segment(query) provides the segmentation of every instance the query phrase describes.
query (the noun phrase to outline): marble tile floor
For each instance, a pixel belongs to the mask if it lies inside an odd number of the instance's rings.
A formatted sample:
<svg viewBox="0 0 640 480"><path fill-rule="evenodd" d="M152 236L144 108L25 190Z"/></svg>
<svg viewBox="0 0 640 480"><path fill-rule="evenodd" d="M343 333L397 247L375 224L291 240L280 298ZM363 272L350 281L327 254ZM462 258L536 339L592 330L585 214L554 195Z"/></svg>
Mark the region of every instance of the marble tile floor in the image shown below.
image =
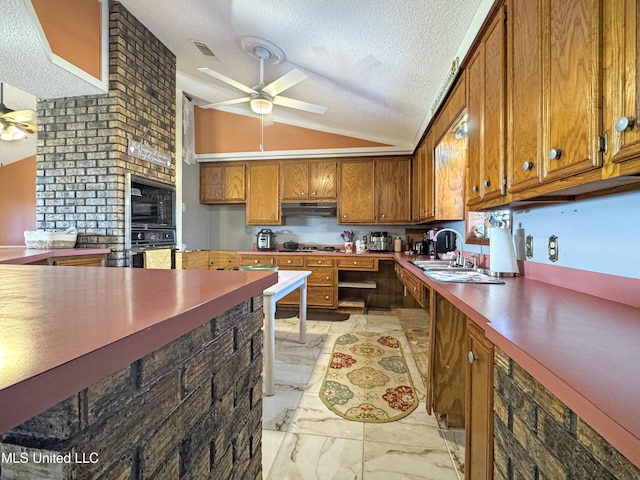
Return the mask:
<svg viewBox="0 0 640 480"><path fill-rule="evenodd" d="M439 430L437 418L426 413L424 380L428 334L428 317L425 311L414 309L400 309L391 311L371 311L366 315L352 315L348 320L341 322L307 321L307 341L305 345L298 343L298 318L276 320L276 365L275 370L276 392L273 397L263 397L263 480L327 480L356 479L360 480L393 479L461 480L464 476L461 461L464 457L464 432ZM334 414L321 402L318 394L336 337L346 333L361 330L383 332L398 338L401 342L414 385L420 400L418 408L405 418L395 422L376 424L349 421Z"/></svg>

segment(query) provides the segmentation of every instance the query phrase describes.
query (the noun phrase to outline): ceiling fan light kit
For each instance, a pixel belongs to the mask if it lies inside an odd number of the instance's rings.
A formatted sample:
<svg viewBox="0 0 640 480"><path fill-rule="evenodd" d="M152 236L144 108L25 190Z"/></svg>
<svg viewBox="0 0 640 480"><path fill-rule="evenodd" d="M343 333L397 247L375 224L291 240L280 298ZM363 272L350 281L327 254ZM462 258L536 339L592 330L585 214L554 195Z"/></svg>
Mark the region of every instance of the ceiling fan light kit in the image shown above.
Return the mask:
<svg viewBox="0 0 640 480"><path fill-rule="evenodd" d="M36 129L35 123L36 119L36 113L32 110L13 110L5 106L3 102L3 85L0 81L0 140L7 141L13 141L27 138L27 133L34 134Z"/></svg>
<svg viewBox="0 0 640 480"><path fill-rule="evenodd" d="M266 115L271 113L273 107L273 103L270 96L263 92L258 92L260 93L250 95L250 106L252 111L257 114L262 115Z"/></svg>

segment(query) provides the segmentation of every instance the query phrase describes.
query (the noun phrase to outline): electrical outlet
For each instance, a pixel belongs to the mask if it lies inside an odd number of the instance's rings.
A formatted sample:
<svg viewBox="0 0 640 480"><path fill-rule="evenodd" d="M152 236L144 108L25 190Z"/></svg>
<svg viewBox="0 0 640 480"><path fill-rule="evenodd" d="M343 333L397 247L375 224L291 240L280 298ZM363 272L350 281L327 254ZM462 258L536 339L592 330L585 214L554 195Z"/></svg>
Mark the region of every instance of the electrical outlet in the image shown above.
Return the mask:
<svg viewBox="0 0 640 480"><path fill-rule="evenodd" d="M533 236L531 235L527 235L525 241L525 257L529 259L533 257L533 251L534 245Z"/></svg>
<svg viewBox="0 0 640 480"><path fill-rule="evenodd" d="M549 237L548 246L548 250L549 260L553 262L554 262L558 260L558 237L554 235L553 235Z"/></svg>

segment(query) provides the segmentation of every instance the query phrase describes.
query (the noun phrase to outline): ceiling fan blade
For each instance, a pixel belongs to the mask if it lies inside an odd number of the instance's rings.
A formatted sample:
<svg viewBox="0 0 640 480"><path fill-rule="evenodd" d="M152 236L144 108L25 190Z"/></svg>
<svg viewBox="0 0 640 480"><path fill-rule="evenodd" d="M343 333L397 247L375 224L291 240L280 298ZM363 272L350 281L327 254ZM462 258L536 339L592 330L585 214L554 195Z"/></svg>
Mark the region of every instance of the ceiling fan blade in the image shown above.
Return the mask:
<svg viewBox="0 0 640 480"><path fill-rule="evenodd" d="M308 78L306 74L297 69L294 69L272 82L263 88L262 91L274 97L280 93L290 88Z"/></svg>
<svg viewBox="0 0 640 480"><path fill-rule="evenodd" d="M241 97L243 98L238 98L230 100L214 103L203 105L199 107L205 109L215 108L221 106L236 104L241 103L245 103L250 101L250 97Z"/></svg>
<svg viewBox="0 0 640 480"><path fill-rule="evenodd" d="M293 99L286 97L278 96L273 99L273 103L279 105L291 108L305 111L321 115L325 113L327 109L327 107L317 105L299 100Z"/></svg>
<svg viewBox="0 0 640 480"><path fill-rule="evenodd" d="M31 110L13 110L6 113L2 114L2 118L10 121L16 123L20 123L31 124L35 123L37 117L35 111Z"/></svg>
<svg viewBox="0 0 640 480"><path fill-rule="evenodd" d="M248 94L252 94L259 93L255 90L247 86L228 77L206 67L197 68L198 70L208 75L232 86Z"/></svg>

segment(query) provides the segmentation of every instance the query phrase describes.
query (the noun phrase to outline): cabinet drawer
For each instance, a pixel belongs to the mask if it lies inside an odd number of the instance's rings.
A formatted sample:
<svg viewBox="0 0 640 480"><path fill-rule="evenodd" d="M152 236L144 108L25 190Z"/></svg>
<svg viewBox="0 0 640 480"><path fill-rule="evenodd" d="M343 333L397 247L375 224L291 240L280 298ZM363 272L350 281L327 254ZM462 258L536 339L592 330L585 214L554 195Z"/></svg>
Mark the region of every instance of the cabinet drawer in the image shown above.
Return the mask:
<svg viewBox="0 0 640 480"><path fill-rule="evenodd" d="M241 265L274 265L274 257L267 255L247 255L241 255Z"/></svg>
<svg viewBox="0 0 640 480"><path fill-rule="evenodd" d="M322 256L324 257L305 257L305 267L321 266L325 266L325 267L334 265L334 257Z"/></svg>
<svg viewBox="0 0 640 480"><path fill-rule="evenodd" d="M334 307L335 295L335 289L332 287L308 287L307 298L307 302L308 306Z"/></svg>
<svg viewBox="0 0 640 480"><path fill-rule="evenodd" d="M415 299L420 305L420 306L424 307L425 303L425 293L424 284L415 276L411 273L405 270L404 269L400 278L401 281L405 286L407 290Z"/></svg>
<svg viewBox="0 0 640 480"><path fill-rule="evenodd" d="M338 269L345 270L378 271L378 259L369 257L358 257L350 256L348 257L337 258L337 265Z"/></svg>
<svg viewBox="0 0 640 480"><path fill-rule="evenodd" d="M307 282L309 286L334 286L334 280L335 276L333 268L320 268L318 269L312 270L312 272L308 278Z"/></svg>
<svg viewBox="0 0 640 480"><path fill-rule="evenodd" d="M275 257L276 265L286 267L304 267L304 257L300 256L281 256L279 255Z"/></svg>

